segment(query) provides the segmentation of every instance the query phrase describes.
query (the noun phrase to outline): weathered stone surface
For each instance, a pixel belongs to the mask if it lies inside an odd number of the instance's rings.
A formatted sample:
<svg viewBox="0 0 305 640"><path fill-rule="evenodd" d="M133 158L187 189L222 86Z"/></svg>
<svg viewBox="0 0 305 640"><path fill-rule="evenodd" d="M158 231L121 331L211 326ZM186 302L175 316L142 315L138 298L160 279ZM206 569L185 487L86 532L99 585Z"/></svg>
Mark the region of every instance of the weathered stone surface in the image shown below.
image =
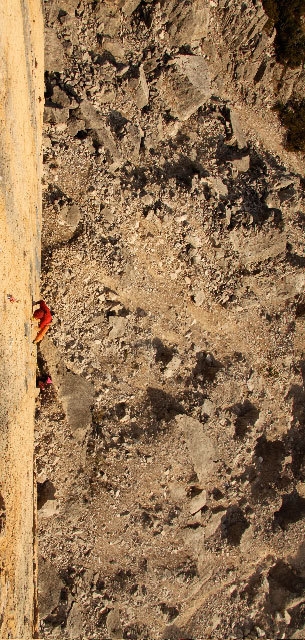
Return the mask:
<svg viewBox="0 0 305 640"><path fill-rule="evenodd" d="M106 37L103 41L102 46L102 50L111 54L117 63L118 62L123 63L126 59L126 53L124 48L120 40L116 40L109 37Z"/></svg>
<svg viewBox="0 0 305 640"><path fill-rule="evenodd" d="M200 482L203 483L211 476L215 469L215 462L218 458L216 446L212 439L204 433L204 426L197 420L185 415L178 415L176 418L178 425L182 428L192 462L193 462L194 468Z"/></svg>
<svg viewBox="0 0 305 640"><path fill-rule="evenodd" d="M75 11L79 3L79 0L49 0L46 6L46 15L49 23L53 23L58 17L60 10L67 12L71 16L75 15Z"/></svg>
<svg viewBox="0 0 305 640"><path fill-rule="evenodd" d="M137 162L139 156L141 141L143 136L143 132L138 126L128 122L125 128L126 132L124 139L124 145L125 151L127 155L132 161Z"/></svg>
<svg viewBox="0 0 305 640"><path fill-rule="evenodd" d="M107 0L106 3L97 3L95 14L97 22L102 25L103 35L112 38L117 37L119 33L122 20L122 14L120 13L118 3Z"/></svg>
<svg viewBox="0 0 305 640"><path fill-rule="evenodd" d="M231 145L237 145L238 148L241 149L245 148L247 145L247 141L242 130L237 114L234 110L230 109L230 122L232 130L232 138L229 143Z"/></svg>
<svg viewBox="0 0 305 640"><path fill-rule="evenodd" d="M207 495L207 494L205 490L198 495L194 497L191 501L190 505L189 510L191 514L192 515L196 514L199 511L206 505Z"/></svg>
<svg viewBox="0 0 305 640"><path fill-rule="evenodd" d="M120 0L120 4L125 15L130 16L136 9L139 5L140 4L140 0Z"/></svg>
<svg viewBox="0 0 305 640"><path fill-rule="evenodd" d="M245 238L241 232L235 228L231 233L230 237L234 250L239 254L241 262L246 265L262 262L278 255L285 254L286 248L286 236L276 231L267 233L258 233L254 238Z"/></svg>
<svg viewBox="0 0 305 640"><path fill-rule="evenodd" d="M149 88L146 79L144 70L142 64L139 68L137 77L131 79L128 83L128 87L132 97L139 109L141 109L148 104L149 100Z"/></svg>
<svg viewBox="0 0 305 640"><path fill-rule="evenodd" d="M79 108L74 111L76 117L85 122L85 127L92 132L92 137L96 144L104 149L106 157L109 163L114 163L119 165L122 160L121 152L119 148L118 141L116 141L109 127L105 124L104 119L93 106L88 101L84 100L80 104Z"/></svg>
<svg viewBox="0 0 305 640"><path fill-rule="evenodd" d="M86 127L85 121L79 118L73 117L71 117L67 122L67 131L69 135L73 137L77 135L80 131L84 131Z"/></svg>
<svg viewBox="0 0 305 640"><path fill-rule="evenodd" d="M206 37L208 31L209 17L209 5L204 6L201 0L196 0L191 3L177 2L173 8L168 14L169 21L168 28L171 44L174 46L180 46L188 44L192 45Z"/></svg>
<svg viewBox="0 0 305 640"><path fill-rule="evenodd" d="M121 623L120 618L119 611L118 607L115 607L115 608L111 610L107 616L107 628L109 636L112 640L119 640L123 637L123 632Z"/></svg>
<svg viewBox="0 0 305 640"><path fill-rule="evenodd" d="M64 108L65 106L66 108L70 107L70 101L69 97L60 87L56 85L53 90L52 99L52 103L57 106Z"/></svg>
<svg viewBox="0 0 305 640"><path fill-rule="evenodd" d="M49 27L45 27L45 57L44 59L45 71L52 72L62 72L65 67L65 56L64 49L62 43L58 38L55 31Z"/></svg>
<svg viewBox="0 0 305 640"><path fill-rule="evenodd" d="M109 324L111 328L110 333L109 331L109 336L111 339L115 339L123 336L125 332L127 322L126 318L118 316L110 316L109 319Z"/></svg>
<svg viewBox="0 0 305 640"><path fill-rule="evenodd" d="M54 384L57 389L68 422L75 436L78 440L82 441L91 423L91 412L90 408L92 404L94 395L94 391L90 382L81 376L68 371L62 360L61 354L50 339L45 338L41 345L42 354L48 365L52 378Z"/></svg>
<svg viewBox="0 0 305 640"><path fill-rule="evenodd" d="M40 576L38 597L40 618L43 619L55 609L58 604L60 598L60 594L65 585L59 576L57 571L53 564L47 559L40 557L39 560L39 570Z"/></svg>
<svg viewBox="0 0 305 640"><path fill-rule="evenodd" d="M202 56L193 56L179 55L170 64L159 80L158 85L159 93L173 115L182 121L187 120L202 105L208 100L211 95L210 77L208 68L208 64Z"/></svg>
<svg viewBox="0 0 305 640"><path fill-rule="evenodd" d="M233 167L239 172L243 173L248 171L250 167L250 155L246 155L239 158L233 159L232 162Z"/></svg>
<svg viewBox="0 0 305 640"><path fill-rule="evenodd" d="M225 510L222 510L218 512L213 514L205 527L204 533L205 535L206 540L207 539L214 535L219 527L220 527L222 519L225 513Z"/></svg>
<svg viewBox="0 0 305 640"><path fill-rule="evenodd" d="M55 124L59 124L66 123L69 117L69 111L68 109L56 108L52 106L48 106L46 105L44 109L44 122L46 123Z"/></svg>
<svg viewBox="0 0 305 640"><path fill-rule="evenodd" d="M203 403L201 411L202 415L209 416L211 416L215 409L213 402L210 399L206 398Z"/></svg>
<svg viewBox="0 0 305 640"><path fill-rule="evenodd" d="M74 602L68 616L67 625L67 629L69 636L70 640L75 640L83 637L83 625L84 613L83 609L79 603Z"/></svg>
<svg viewBox="0 0 305 640"><path fill-rule="evenodd" d="M120 9L125 13L125 15L129 16L133 13L140 3L140 0L105 0L106 5Z"/></svg>
<svg viewBox="0 0 305 640"><path fill-rule="evenodd" d="M81 218L81 213L79 208L76 204L71 206L65 206L61 208L59 216L60 218L59 223L61 226L61 232L62 240L66 241L72 238L79 223Z"/></svg>

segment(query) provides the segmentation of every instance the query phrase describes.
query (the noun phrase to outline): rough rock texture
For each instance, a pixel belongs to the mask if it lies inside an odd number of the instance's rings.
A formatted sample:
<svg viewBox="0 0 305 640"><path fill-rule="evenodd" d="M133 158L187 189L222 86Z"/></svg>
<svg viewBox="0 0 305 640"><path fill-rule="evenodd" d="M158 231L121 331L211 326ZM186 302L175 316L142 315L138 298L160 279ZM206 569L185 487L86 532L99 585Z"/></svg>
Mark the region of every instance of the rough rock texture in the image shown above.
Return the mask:
<svg viewBox="0 0 305 640"><path fill-rule="evenodd" d="M1 129L0 152L0 263L1 297L0 358L1 365L0 432L1 467L0 472L0 637L5 638L32 638L37 620L37 609L35 603L36 562L33 535L35 528L33 481L33 457L36 348L32 345L32 301L39 291L41 210L41 148L43 89L43 29L41 3L37 1L1 1L0 12L0 123Z"/></svg>
<svg viewBox="0 0 305 640"><path fill-rule="evenodd" d="M304 549L305 498L304 437L304 260L302 240L305 216L303 157L283 150L283 132L272 109L279 70L275 62L272 35L266 30L267 20L259 0L196 2L171 0L132 2L65 2L46 2L46 24L66 52L63 71L47 71L46 80L43 199L44 203L42 292L56 312L53 325L39 352L39 376L52 376L53 384L38 394L36 446L41 570L40 578L41 634L44 638L103 640L107 638L174 640L181 638L295 638L304 636L305 576ZM68 238L66 227L70 210L78 213ZM85 409L84 430L77 434L74 421L82 417Z"/></svg>

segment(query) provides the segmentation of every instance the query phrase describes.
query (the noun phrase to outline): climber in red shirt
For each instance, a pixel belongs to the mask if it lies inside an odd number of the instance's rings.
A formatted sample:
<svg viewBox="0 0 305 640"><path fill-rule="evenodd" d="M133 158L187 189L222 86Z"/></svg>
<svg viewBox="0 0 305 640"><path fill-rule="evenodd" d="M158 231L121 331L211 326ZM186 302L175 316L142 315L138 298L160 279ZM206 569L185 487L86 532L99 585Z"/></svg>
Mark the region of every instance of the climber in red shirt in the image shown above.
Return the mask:
<svg viewBox="0 0 305 640"><path fill-rule="evenodd" d="M33 343L39 343L42 339L48 330L52 321L52 317L51 312L49 308L42 299L33 305L39 304L39 309L35 310L33 317L40 320L39 325L39 331Z"/></svg>

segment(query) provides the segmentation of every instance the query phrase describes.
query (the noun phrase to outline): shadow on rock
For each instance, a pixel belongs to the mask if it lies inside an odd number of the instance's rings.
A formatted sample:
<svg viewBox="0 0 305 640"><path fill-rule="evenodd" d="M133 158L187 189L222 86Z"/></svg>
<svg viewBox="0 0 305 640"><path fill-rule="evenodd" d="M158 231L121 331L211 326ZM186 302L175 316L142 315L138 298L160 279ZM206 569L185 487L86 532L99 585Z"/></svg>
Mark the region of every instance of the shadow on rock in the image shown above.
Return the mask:
<svg viewBox="0 0 305 640"><path fill-rule="evenodd" d="M246 434L248 427L253 426L257 420L259 416L259 411L254 404L253 404L248 400L246 400L242 403L237 403L229 408L235 416L234 425L235 423L235 438L243 438Z"/></svg>
<svg viewBox="0 0 305 640"><path fill-rule="evenodd" d="M251 485L251 491L254 499L260 500L264 499L268 496L274 496L277 490L280 478L285 451L285 444L280 440L267 440L266 436L264 435L258 438L255 446L254 455L256 471L256 476ZM253 466L253 472L255 472Z"/></svg>
<svg viewBox="0 0 305 640"><path fill-rule="evenodd" d="M282 498L282 504L279 510L274 513L274 528L277 524L281 529L286 530L291 523L297 522L305 517L305 499L299 495L297 491L293 490L290 494L285 494Z"/></svg>
<svg viewBox="0 0 305 640"><path fill-rule="evenodd" d="M184 414L184 409L180 403L171 395L165 392L158 388L148 387L147 392L147 404L150 408L153 416L157 422L163 421L168 422L178 414Z"/></svg>
<svg viewBox="0 0 305 640"><path fill-rule="evenodd" d="M249 526L249 523L245 517L242 511L238 505L232 505L227 509L226 514L222 517L221 522L221 537L226 540L230 545L235 546L239 545L242 536L245 531Z"/></svg>
<svg viewBox="0 0 305 640"><path fill-rule="evenodd" d="M222 367L222 364L214 358L214 356L210 353L201 351L196 354L196 358L197 362L192 372L192 378L194 382L201 385L206 382L210 383L214 382L216 376L218 372Z"/></svg>
<svg viewBox="0 0 305 640"><path fill-rule="evenodd" d="M267 602L267 608L269 608L273 614L277 611L282 611L287 605L287 603L295 597L303 594L305 587L305 580L286 563L282 560L279 560L270 570L267 577L269 585L269 596Z"/></svg>

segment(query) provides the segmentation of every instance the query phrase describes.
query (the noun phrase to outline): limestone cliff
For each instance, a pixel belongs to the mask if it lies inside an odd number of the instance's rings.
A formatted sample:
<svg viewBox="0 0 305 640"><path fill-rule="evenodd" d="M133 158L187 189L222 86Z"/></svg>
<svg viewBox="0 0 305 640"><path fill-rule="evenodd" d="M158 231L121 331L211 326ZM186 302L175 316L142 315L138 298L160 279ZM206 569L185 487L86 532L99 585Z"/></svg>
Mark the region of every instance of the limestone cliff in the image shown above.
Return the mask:
<svg viewBox="0 0 305 640"><path fill-rule="evenodd" d="M1 128L0 149L0 250L1 310L0 348L1 375L0 418L1 422L0 439L1 462L0 475L0 560L1 564L0 583L0 637L31 638L35 632L35 552L33 544L33 449L35 372L36 350L32 343L31 326L32 300L37 296L40 268L41 190L41 138L43 95L43 18L40 0L2 0L0 7L0 117Z"/></svg>

